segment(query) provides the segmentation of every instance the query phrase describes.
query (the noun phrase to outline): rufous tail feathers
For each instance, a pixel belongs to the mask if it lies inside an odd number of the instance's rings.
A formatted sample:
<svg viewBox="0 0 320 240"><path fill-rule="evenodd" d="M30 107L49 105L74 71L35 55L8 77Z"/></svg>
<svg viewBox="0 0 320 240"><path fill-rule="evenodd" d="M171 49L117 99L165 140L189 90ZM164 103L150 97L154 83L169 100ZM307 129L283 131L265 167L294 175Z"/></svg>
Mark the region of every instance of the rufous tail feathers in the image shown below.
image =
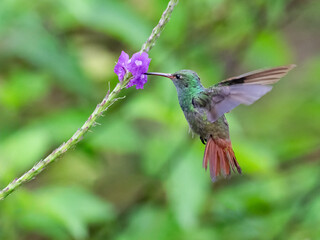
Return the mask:
<svg viewBox="0 0 320 240"><path fill-rule="evenodd" d="M215 181L218 176L223 175L225 178L231 174L231 168L235 172L241 173L241 169L236 159L234 152L232 148L231 141L226 139L217 139L209 138L206 144L204 156L203 161L203 166L207 171L208 163L209 161L210 176L213 182Z"/></svg>

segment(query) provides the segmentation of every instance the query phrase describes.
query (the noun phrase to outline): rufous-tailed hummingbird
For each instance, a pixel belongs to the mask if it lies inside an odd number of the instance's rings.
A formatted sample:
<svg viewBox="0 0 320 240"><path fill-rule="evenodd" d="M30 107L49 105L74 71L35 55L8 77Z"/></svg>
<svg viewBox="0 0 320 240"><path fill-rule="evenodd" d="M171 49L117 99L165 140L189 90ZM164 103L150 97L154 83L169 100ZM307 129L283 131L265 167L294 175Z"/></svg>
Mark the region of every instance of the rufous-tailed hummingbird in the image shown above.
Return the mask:
<svg viewBox="0 0 320 240"><path fill-rule="evenodd" d="M235 172L241 173L241 169L236 159L230 140L228 124L224 114L241 104L249 105L256 101L272 89L270 85L276 83L290 71L295 65L291 65L278 67L250 72L224 80L208 88L203 87L196 72L189 70L181 70L172 74L151 72L145 74L150 75L155 75L170 78L175 85L178 95L179 104L192 131L200 136L202 143L206 145L203 160L203 166L206 170L209 161L210 175L213 182L217 177L221 175L225 177L231 175L231 169Z"/></svg>

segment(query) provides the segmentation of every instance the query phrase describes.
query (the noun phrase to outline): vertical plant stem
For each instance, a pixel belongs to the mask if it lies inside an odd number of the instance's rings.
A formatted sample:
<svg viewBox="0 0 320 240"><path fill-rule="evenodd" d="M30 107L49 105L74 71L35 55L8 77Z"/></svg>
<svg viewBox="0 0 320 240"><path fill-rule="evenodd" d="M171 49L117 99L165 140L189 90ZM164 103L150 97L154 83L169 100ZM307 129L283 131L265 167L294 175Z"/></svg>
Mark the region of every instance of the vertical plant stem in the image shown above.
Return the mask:
<svg viewBox="0 0 320 240"><path fill-rule="evenodd" d="M163 13L161 18L160 18L159 22L154 29L153 29L151 34L148 39L143 45L140 51L149 52L153 46L154 46L156 41L160 36L160 35L166 24L170 19L172 12L174 8L178 3L178 0L172 0L174 1L170 1L166 9Z"/></svg>
<svg viewBox="0 0 320 240"><path fill-rule="evenodd" d="M41 160L36 164L28 171L24 173L21 177L15 179L10 183L2 190L0 192L0 200L2 200L24 183L31 180L37 176L41 172L50 164L54 162L57 158L61 157L64 153L77 144L94 124L98 117L99 117L116 101L120 99L118 96L122 89L126 87L129 82L132 75L129 73L127 73L122 82L118 83L112 91L109 90L106 95L101 102L97 105L95 109L86 121L73 135L70 139L63 143L45 158ZM146 42L142 45L141 51L148 52L154 45L156 41L159 37L166 24L170 20L171 14L178 2L178 0L171 0L160 18L159 22L153 30L150 36Z"/></svg>

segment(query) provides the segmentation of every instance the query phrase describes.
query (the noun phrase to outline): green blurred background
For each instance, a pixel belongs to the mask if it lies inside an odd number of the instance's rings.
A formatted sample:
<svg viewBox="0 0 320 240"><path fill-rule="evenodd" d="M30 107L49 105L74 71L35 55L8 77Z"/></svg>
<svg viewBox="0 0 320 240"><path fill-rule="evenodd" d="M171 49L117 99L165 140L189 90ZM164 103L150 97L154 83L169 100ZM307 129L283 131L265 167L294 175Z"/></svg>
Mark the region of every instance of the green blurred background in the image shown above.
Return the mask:
<svg viewBox="0 0 320 240"><path fill-rule="evenodd" d="M0 240L27 239L114 239L118 240L177 239L203 240L210 239L320 239L320 166L320 83L320 30L320 1L290 0L260 0L250 1L228 0L180 1L165 30L150 53L151 60L150 71L174 72L180 69L193 69L199 74L205 86L209 86L225 78L260 68L296 63L298 67L276 85L272 91L252 106L240 106L227 115L230 125L231 136L235 152L244 174L211 184L209 174L202 169L204 147L198 138L188 133L188 126L178 104L175 87L168 79L150 78L144 90L128 89L121 92L127 98L117 102L109 109L83 141L48 168L35 179L22 187L0 203ZM123 1L99 0L0 0L0 184L1 188L30 168L73 134L84 122L107 91L109 82L113 88L119 80L112 70L122 49L130 54L138 51L158 21L167 4L165 0L127 0Z"/></svg>

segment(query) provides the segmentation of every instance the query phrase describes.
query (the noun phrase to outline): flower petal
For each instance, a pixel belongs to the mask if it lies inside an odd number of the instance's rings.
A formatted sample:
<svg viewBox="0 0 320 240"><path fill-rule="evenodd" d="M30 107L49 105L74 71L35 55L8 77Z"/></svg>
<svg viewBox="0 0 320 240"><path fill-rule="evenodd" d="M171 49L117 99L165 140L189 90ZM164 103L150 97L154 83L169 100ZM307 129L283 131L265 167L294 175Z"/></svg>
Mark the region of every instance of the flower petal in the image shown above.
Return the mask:
<svg viewBox="0 0 320 240"><path fill-rule="evenodd" d="M146 73L148 70L151 60L148 56L148 54L144 52L140 53L140 52L133 54L132 58L130 60L128 54L123 51L122 51L119 57L117 64L115 65L114 72L118 75L119 81L122 81L125 75L128 71L132 73L133 77L130 80L126 87L130 87L134 85L136 85L137 90L138 89L142 89L144 85L147 81L147 76L143 74Z"/></svg>
<svg viewBox="0 0 320 240"><path fill-rule="evenodd" d="M127 71L127 68L129 60L129 55L123 51L122 51L120 55L117 63L114 68L114 71L118 76L119 81L122 81Z"/></svg>
<svg viewBox="0 0 320 240"><path fill-rule="evenodd" d="M147 75L146 75L142 74L144 75L139 75L132 78L128 84L127 87L128 88L133 86L136 85L136 89L143 89L144 85L147 81Z"/></svg>
<svg viewBox="0 0 320 240"><path fill-rule="evenodd" d="M148 54L144 52L140 53L139 52L134 54L133 55L128 64L128 69L133 75L137 75L145 73L148 71L149 65L151 60L152 59L148 58Z"/></svg>

